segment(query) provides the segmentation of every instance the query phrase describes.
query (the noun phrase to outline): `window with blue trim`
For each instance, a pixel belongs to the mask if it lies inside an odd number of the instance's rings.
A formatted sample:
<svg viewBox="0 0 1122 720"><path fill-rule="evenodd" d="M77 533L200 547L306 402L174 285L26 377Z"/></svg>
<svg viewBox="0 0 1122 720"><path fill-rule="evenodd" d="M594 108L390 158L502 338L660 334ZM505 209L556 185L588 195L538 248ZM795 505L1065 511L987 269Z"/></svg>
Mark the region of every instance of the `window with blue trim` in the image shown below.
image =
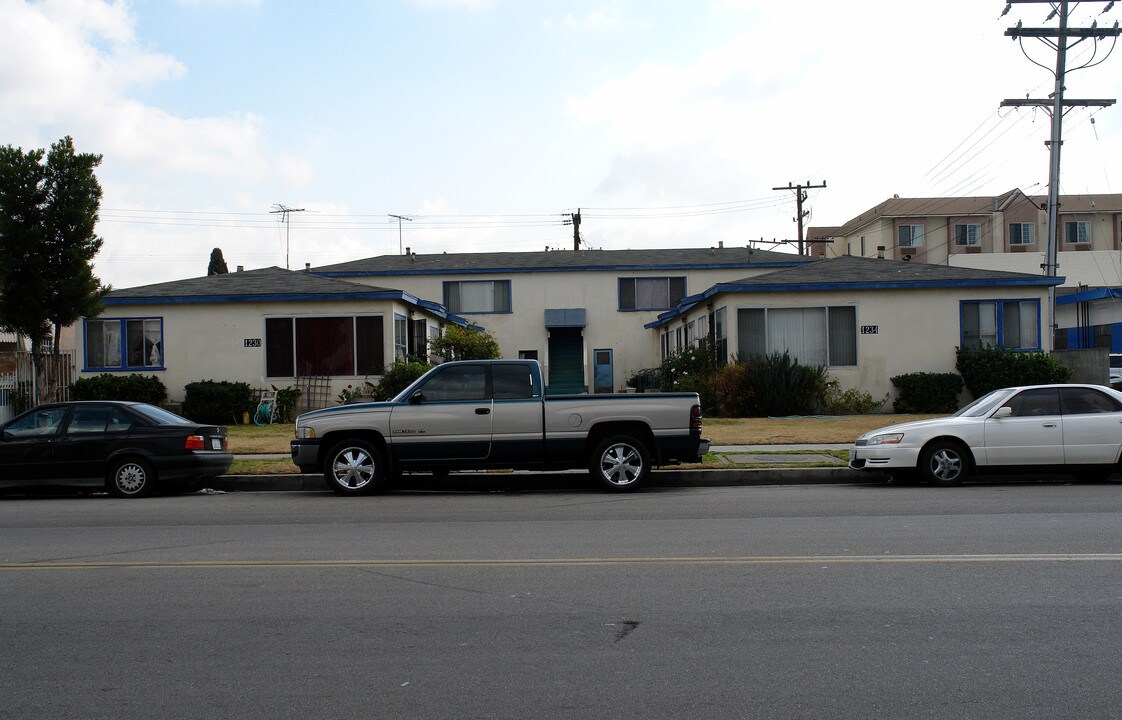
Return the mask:
<svg viewBox="0 0 1122 720"><path fill-rule="evenodd" d="M618 278L619 310L664 310L674 308L686 295L686 277L644 277L642 278Z"/></svg>
<svg viewBox="0 0 1122 720"><path fill-rule="evenodd" d="M443 283L444 304L447 310L452 313L476 314L485 313L512 313L511 296L511 280L489 280L487 281L447 281Z"/></svg>
<svg viewBox="0 0 1122 720"><path fill-rule="evenodd" d="M408 322L406 317L395 313L394 318L394 337L395 359L399 361L406 361L408 343Z"/></svg>
<svg viewBox="0 0 1122 720"><path fill-rule="evenodd" d="M996 300L991 301L962 301L961 306L961 346L965 349L989 346L1021 350L1040 350L1040 300Z"/></svg>
<svg viewBox="0 0 1122 720"><path fill-rule="evenodd" d="M162 331L162 318L122 318L112 319L86 320L84 324L85 351L84 370L129 370L162 369L164 365L164 355Z"/></svg>

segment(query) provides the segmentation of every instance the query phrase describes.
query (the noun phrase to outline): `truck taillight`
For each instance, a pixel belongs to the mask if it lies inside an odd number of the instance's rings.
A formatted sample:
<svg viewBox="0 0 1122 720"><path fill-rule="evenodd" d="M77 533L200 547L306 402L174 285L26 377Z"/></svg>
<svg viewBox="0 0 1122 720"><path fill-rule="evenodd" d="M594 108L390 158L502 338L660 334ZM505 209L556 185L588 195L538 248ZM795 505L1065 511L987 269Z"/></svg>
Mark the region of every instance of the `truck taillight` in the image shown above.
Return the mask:
<svg viewBox="0 0 1122 720"><path fill-rule="evenodd" d="M695 405L691 407L690 416L690 428L700 430L702 427L702 418L703 420L702 411L700 405Z"/></svg>
<svg viewBox="0 0 1122 720"><path fill-rule="evenodd" d="M194 435L186 437L185 448L187 450L201 450L205 449L205 440L203 436L199 435Z"/></svg>

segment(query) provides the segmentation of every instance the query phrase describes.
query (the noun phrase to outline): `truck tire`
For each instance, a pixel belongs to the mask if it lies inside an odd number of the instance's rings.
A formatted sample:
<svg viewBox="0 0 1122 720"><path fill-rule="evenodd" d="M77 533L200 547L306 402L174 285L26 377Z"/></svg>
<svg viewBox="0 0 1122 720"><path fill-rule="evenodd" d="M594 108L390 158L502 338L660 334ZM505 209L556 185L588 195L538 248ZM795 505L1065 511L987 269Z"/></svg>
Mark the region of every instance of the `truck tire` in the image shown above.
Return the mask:
<svg viewBox="0 0 1122 720"><path fill-rule="evenodd" d="M383 487L386 474L386 463L381 452L369 442L352 438L336 444L328 453L324 468L325 479L332 490L341 495L367 495Z"/></svg>
<svg viewBox="0 0 1122 720"><path fill-rule="evenodd" d="M589 468L592 477L607 490L615 492L627 492L637 490L648 477L651 470L649 453L644 443L628 435L619 435L606 438L596 445L590 457Z"/></svg>

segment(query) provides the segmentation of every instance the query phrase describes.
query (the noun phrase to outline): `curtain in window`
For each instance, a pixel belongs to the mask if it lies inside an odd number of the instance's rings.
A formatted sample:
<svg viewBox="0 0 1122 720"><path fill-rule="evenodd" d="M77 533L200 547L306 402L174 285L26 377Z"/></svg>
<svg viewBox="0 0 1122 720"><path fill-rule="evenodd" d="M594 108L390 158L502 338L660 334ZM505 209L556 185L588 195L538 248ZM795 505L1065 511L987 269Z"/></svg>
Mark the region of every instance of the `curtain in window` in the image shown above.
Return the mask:
<svg viewBox="0 0 1122 720"><path fill-rule="evenodd" d="M121 323L118 319L108 321L88 321L86 327L86 367L108 368L121 367Z"/></svg>
<svg viewBox="0 0 1122 720"><path fill-rule="evenodd" d="M473 283L461 283L459 289L461 312L494 312L494 290L491 283Z"/></svg>
<svg viewBox="0 0 1122 720"><path fill-rule="evenodd" d="M324 317L320 318L297 318L295 326L297 375L302 376L349 376L355 374L354 359L354 321L352 317Z"/></svg>
<svg viewBox="0 0 1122 720"><path fill-rule="evenodd" d="M643 308L658 309L670 307L668 278L641 278L636 280L636 308Z"/></svg>
<svg viewBox="0 0 1122 720"><path fill-rule="evenodd" d="M783 308L768 310L767 317L768 354L788 352L793 359L797 359L801 364L819 366L827 364L826 344L827 340L827 321L825 308Z"/></svg>
<svg viewBox="0 0 1122 720"><path fill-rule="evenodd" d="M162 339L161 324L159 320L128 320L126 324L126 329L128 352L128 367L160 367L162 363Z"/></svg>
<svg viewBox="0 0 1122 720"><path fill-rule="evenodd" d="M997 327L996 316L997 306L995 302L980 302L964 304L962 321L963 329L963 346L968 348L983 345L997 346Z"/></svg>
<svg viewBox="0 0 1122 720"><path fill-rule="evenodd" d="M1022 302L1006 302L1002 304L1002 318L1003 332L1002 345L1007 348L1034 348L1039 347L1038 320L1037 306L1035 302L1026 301Z"/></svg>

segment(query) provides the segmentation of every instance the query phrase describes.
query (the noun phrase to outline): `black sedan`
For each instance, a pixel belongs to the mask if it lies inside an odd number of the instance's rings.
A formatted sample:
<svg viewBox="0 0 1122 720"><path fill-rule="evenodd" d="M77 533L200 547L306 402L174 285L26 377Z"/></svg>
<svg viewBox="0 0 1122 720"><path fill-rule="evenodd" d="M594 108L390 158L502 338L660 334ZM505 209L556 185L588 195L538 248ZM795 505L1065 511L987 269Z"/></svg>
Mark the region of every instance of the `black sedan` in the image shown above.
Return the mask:
<svg viewBox="0 0 1122 720"><path fill-rule="evenodd" d="M39 486L67 486L103 488L120 497L140 497L156 491L180 492L191 489L201 480L226 473L232 462L225 427L198 424L155 406L142 403L109 401L89 401L41 405L20 415L0 427L0 488Z"/></svg>

